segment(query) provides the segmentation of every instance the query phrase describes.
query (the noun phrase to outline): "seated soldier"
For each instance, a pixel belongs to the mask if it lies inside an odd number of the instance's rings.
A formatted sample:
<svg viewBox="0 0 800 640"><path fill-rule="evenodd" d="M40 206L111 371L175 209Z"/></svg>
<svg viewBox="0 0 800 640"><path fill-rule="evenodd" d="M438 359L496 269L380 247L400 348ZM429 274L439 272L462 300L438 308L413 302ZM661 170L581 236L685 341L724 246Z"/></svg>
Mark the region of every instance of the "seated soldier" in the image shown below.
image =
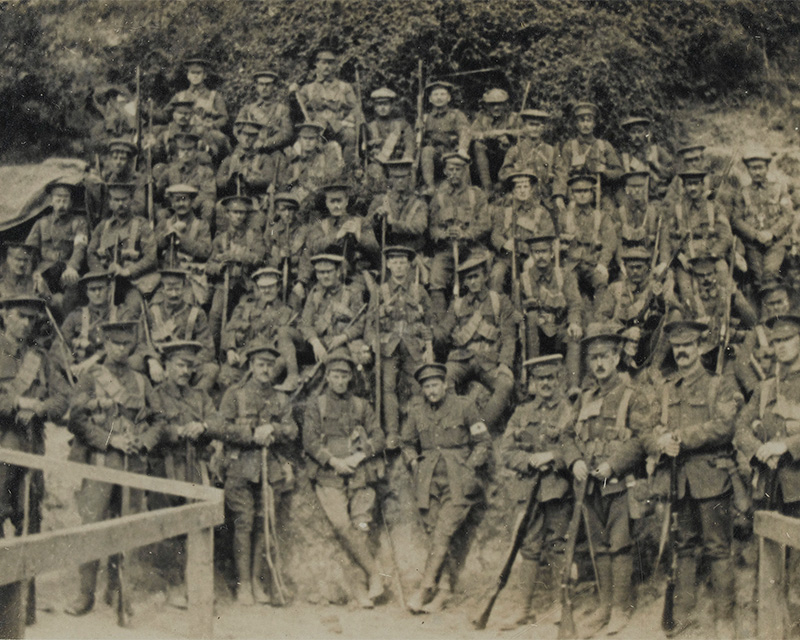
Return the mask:
<svg viewBox="0 0 800 640"><path fill-rule="evenodd" d="M161 267L182 269L189 272L193 298L197 305L205 305L209 299L209 288L205 268L205 264L211 253L211 233L207 222L197 217L193 210L197 191L192 185L176 184L167 188L167 196L170 200L171 208L155 227L155 232Z"/></svg>
<svg viewBox="0 0 800 640"><path fill-rule="evenodd" d="M284 148L291 143L294 133L291 120L289 106L280 95L279 83L280 77L277 73L269 70L259 70L253 74L254 87L257 95L257 100L243 106L236 120L245 121L256 121L263 125L256 146L262 153L281 153Z"/></svg>
<svg viewBox="0 0 800 640"><path fill-rule="evenodd" d="M191 123L194 113L194 99L189 99L173 100L165 107L171 111L171 120L168 124L154 127L150 135L149 131L143 138L142 149L152 148L152 162L159 163L165 163L176 154L177 146L174 136L180 133L192 132L199 136L198 149L210 156L212 169L218 167L222 159L230 154L232 149L229 139L225 134L215 128L196 128Z"/></svg>
<svg viewBox="0 0 800 640"><path fill-rule="evenodd" d="M529 359L522 364L528 369L528 401L516 408L508 423L500 445L500 456L505 466L514 472L515 479L511 481L511 493L522 506L527 501L538 481L539 485L534 498L538 506L528 526L520 551L522 559L519 569L522 580L522 604L519 612L505 628L510 629L536 622L536 615L531 606L537 583L540 569L549 567L553 578L558 581L563 570L565 539L572 509L573 498L570 492L570 481L562 453L562 440L565 430L573 421L572 408L564 392L563 382L564 372L561 354L554 354Z"/></svg>
<svg viewBox="0 0 800 640"><path fill-rule="evenodd" d="M243 196L231 196L220 201L219 205L225 212L227 220L227 229L216 235L212 244L212 251L205 269L213 284L213 293L209 319L211 332L218 345L224 315L226 320L229 311L248 289L246 279L251 271L264 260L265 250L261 234L248 223L248 219L253 213L255 204L251 198Z"/></svg>
<svg viewBox="0 0 800 640"><path fill-rule="evenodd" d="M188 185L195 189L195 197L192 204L198 217L210 224L213 220L217 189L214 172L209 155L198 148L200 138L195 132L176 132L171 139L174 145L174 152L170 154L167 164L153 166L153 173L155 184L155 197L159 203L165 201L168 207L172 204L170 188L177 186L184 188ZM165 214L159 210L159 221Z"/></svg>
<svg viewBox="0 0 800 640"><path fill-rule="evenodd" d="M394 112L398 94L384 86L369 94L374 106L375 118L366 124L368 162L367 175L373 190L383 190L386 185L386 177L383 170L387 162L396 161L409 161L409 166L415 155L415 146L414 130L405 119ZM414 188L409 179L409 189Z"/></svg>
<svg viewBox="0 0 800 640"><path fill-rule="evenodd" d="M518 268L528 255L527 241L534 237L555 234L554 221L549 211L542 206L537 186L537 177L531 170L520 170L509 175L507 181L512 190L496 205L490 207L492 218L491 244L498 255L492 266L490 278L490 288L496 291L508 291L507 283L511 275L512 235L515 230L517 243L516 250Z"/></svg>
<svg viewBox="0 0 800 640"><path fill-rule="evenodd" d="M632 116L622 120L620 125L627 135L627 145L620 155L623 170L627 173L636 172L644 172L648 178L646 182L648 200L660 200L665 197L669 185L674 175L673 168L673 159L664 147L652 141L651 120L643 116Z"/></svg>
<svg viewBox="0 0 800 640"><path fill-rule="evenodd" d="M191 101L194 106L191 122L192 126L198 129L204 129L209 127L220 130L228 123L228 114L223 96L218 91L210 89L206 83L212 64L207 60L198 56L191 56L183 62L189 87L179 92L172 97L170 103L182 101Z"/></svg>
<svg viewBox="0 0 800 640"><path fill-rule="evenodd" d="M370 550L369 533L373 525L377 497L376 486L385 475L384 461L380 456L384 448L384 437L377 419L368 401L353 394L351 386L355 364L346 348L331 349L326 359L325 389L307 403L303 423L303 445L311 463L311 477L319 504L346 550L368 577L368 588L365 594L362 585L357 595L359 606L371 609L384 592L383 578L377 560Z"/></svg>
<svg viewBox="0 0 800 640"><path fill-rule="evenodd" d="M146 216L146 177L142 172L135 169L135 161L138 151L136 145L126 139L113 139L108 141L101 168L100 159L96 158L97 166L83 179L86 192L86 206L89 228L94 229L103 220L114 214L110 204L110 186L118 184L131 184L132 197L131 208L135 215Z"/></svg>
<svg viewBox="0 0 800 640"><path fill-rule="evenodd" d="M491 88L481 96L484 109L477 114L470 127L470 136L472 143L472 152L481 186L488 195L500 189L502 180L497 174L503 165L506 153L514 143L522 125L520 116L509 110L509 94L501 88Z"/></svg>
<svg viewBox="0 0 800 640"><path fill-rule="evenodd" d="M519 115L522 122L521 128L516 144L509 149L505 156L504 162L498 174L499 179L504 181L508 179L510 175L524 168L531 170L536 174L541 200L546 207L552 210L554 206L552 200L554 175L558 152L555 148L542 140L543 133L550 114L538 109L523 109Z"/></svg>
<svg viewBox="0 0 800 640"><path fill-rule="evenodd" d="M556 254L561 248L553 235L533 237L528 242L530 249L530 257L523 267L520 277L525 309L528 353L524 355L533 357L558 353L565 355L569 395L577 394L580 384L580 355L579 344L583 331L583 304L579 291L576 276L572 270L562 268Z"/></svg>
<svg viewBox="0 0 800 640"><path fill-rule="evenodd" d="M268 536L272 533L264 530L264 510L270 507L264 504L263 497L270 490L281 496L294 489L294 472L287 452L298 435L298 428L293 419L288 397L273 386L280 354L263 341L256 341L246 350L250 375L224 393L218 413L209 423L209 434L225 442L226 457L225 502L232 515L233 539L233 553L237 576L236 602L242 605L265 604L271 601L263 589L264 576L270 584L271 577L264 561Z"/></svg>
<svg viewBox="0 0 800 640"><path fill-rule="evenodd" d="M197 367L192 382L193 386L209 393L216 382L219 366L215 361L214 342L205 313L198 305L186 301L187 272L179 269L162 269L161 273L161 300L150 303L147 320L153 345L159 352L164 344L178 340L199 342L202 348L197 355ZM157 381L163 380L163 368L160 372L159 357L154 357L149 363L150 377ZM156 368L155 378L152 374Z"/></svg>
<svg viewBox="0 0 800 640"><path fill-rule="evenodd" d="M36 271L46 281L47 287L53 294L52 305L65 316L78 305L79 290L77 286L80 272L83 270L88 242L88 227L85 215L73 209L76 184L63 178L47 184L46 191L49 196L49 204L34 223L24 244L37 248L41 258Z"/></svg>
<svg viewBox="0 0 800 640"><path fill-rule="evenodd" d="M447 385L456 390L465 382L477 380L491 391L491 397L483 408L482 414L487 425L499 430L501 416L506 409L514 386L514 376L512 369L516 346L516 318L509 297L488 289L488 263L490 256L484 253L465 261L458 267L458 272L468 292L466 296L454 298L440 326L434 328L438 342L454 345L447 358Z"/></svg>
<svg viewBox="0 0 800 640"><path fill-rule="evenodd" d="M341 179L345 168L341 149L336 141L325 142L322 135L325 126L312 122L304 122L296 125L297 140L292 146L285 149L287 167L286 172L288 189L297 197L304 212L310 211L324 185Z"/></svg>
<svg viewBox="0 0 800 640"><path fill-rule="evenodd" d="M450 154L468 155L469 139L469 120L463 112L450 106L454 85L444 81L432 81L424 89L428 92L428 100L432 108L424 117L421 157L421 170L425 186L423 195L432 196L436 189L436 180L443 170L444 156Z"/></svg>
<svg viewBox="0 0 800 640"><path fill-rule="evenodd" d="M52 296L45 279L36 271L34 266L38 252L35 246L22 243L8 242L2 243L5 248L5 254L2 266L0 266L0 297L14 297L24 295L35 295L41 297L46 301L50 301Z"/></svg>
<svg viewBox="0 0 800 640"><path fill-rule="evenodd" d="M274 345L281 356L282 364L286 369L286 378L281 386L282 390L290 391L295 389L299 383L297 358L295 343L301 341L300 333L295 327L298 314L279 299L281 271L266 266L252 273L253 294L242 298L234 310L221 338L221 350L225 358L220 384L225 387L235 384L244 373L246 362L245 353L254 340L264 340Z"/></svg>

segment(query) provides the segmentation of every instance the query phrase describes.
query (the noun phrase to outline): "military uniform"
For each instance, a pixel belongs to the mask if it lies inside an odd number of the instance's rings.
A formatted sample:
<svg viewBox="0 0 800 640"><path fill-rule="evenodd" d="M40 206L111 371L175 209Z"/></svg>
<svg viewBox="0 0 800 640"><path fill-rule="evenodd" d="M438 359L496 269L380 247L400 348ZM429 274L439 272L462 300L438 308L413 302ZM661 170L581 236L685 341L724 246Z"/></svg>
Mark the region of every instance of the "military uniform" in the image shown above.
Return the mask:
<svg viewBox="0 0 800 640"><path fill-rule="evenodd" d="M481 185L488 193L498 180L503 181L498 175L500 169L503 165L506 154L514 142L522 126L522 121L519 115L513 112L504 112L498 117L488 111L484 110L476 115L470 127L470 136L473 142L473 153ZM507 106L509 97L507 92L501 89L491 89L483 95L482 103L489 108L493 104L503 104Z"/></svg>
<svg viewBox="0 0 800 640"><path fill-rule="evenodd" d="M223 160L216 174L216 182L219 195L238 195L237 189L244 195L255 197L263 197L269 186L273 185L277 190L286 183L287 170L285 160L282 154L268 154L259 152L254 149L246 151L237 146L231 155ZM240 190L237 186L236 175L241 175Z"/></svg>
<svg viewBox="0 0 800 640"><path fill-rule="evenodd" d="M110 184L130 184L134 185L132 210L134 215L146 216L146 191L147 179L143 172L135 170L133 160L138 151L137 147L126 139L114 139L107 142L105 160L102 169L99 164L91 169L84 180L87 216L89 228L94 228L102 221L110 216L108 201L108 190ZM116 151L124 151L129 157L123 165L114 165L108 155Z"/></svg>
<svg viewBox="0 0 800 640"><path fill-rule="evenodd" d="M618 198L618 204L614 212L615 223L619 234L619 249L623 250L628 247L639 246L650 250L654 248L657 237L659 221L663 221L662 207L657 203L653 203L645 199L641 200L635 199L622 191ZM629 173L624 176L625 182L641 183L644 188L646 177L643 173ZM620 254L617 259L621 259Z"/></svg>
<svg viewBox="0 0 800 640"><path fill-rule="evenodd" d="M674 175L673 168L673 159L669 152L660 145L647 141L640 145L634 146L634 142L630 141L628 148L620 153L620 158L624 172L645 172L649 175L648 186L648 197L652 200L660 200L665 197L670 183ZM649 128L650 120L644 117L635 116L624 119L620 124L623 129L628 130L632 127L643 126Z"/></svg>
<svg viewBox="0 0 800 640"><path fill-rule="evenodd" d="M355 150L356 132L356 126L363 120L359 100L351 84L336 78L329 78L324 80L316 80L302 86L298 91L298 96L304 103L307 111L309 121L322 125L332 133L332 138L340 145L345 157L349 159Z"/></svg>
<svg viewBox="0 0 800 640"><path fill-rule="evenodd" d="M255 101L247 104L241 109L236 120L250 120L258 122L262 127L256 146L263 152L270 153L280 151L292 142L293 130L290 114L289 105L283 100L277 98L267 99L260 98ZM278 80L277 74L267 71L254 73L254 79L264 76L272 77L274 82Z"/></svg>
<svg viewBox="0 0 800 640"><path fill-rule="evenodd" d="M203 83L199 85L190 87L175 94L170 101L170 104L181 102L193 102L193 113L190 121L192 126L199 129L205 129L211 127L220 131L228 122L228 113L224 98L219 91L210 89Z"/></svg>
<svg viewBox="0 0 800 640"><path fill-rule="evenodd" d="M324 289L318 282L312 288L307 297L300 320L300 331L307 342L318 339L327 347L332 339L341 334L345 336L349 345L363 337L366 319L362 314L349 328L345 328L357 314L363 305L362 289L353 286L338 283L329 289Z"/></svg>
<svg viewBox="0 0 800 640"><path fill-rule="evenodd" d="M417 196L409 185L408 189L396 190L391 188L384 193L376 196L370 204L367 217L371 223L376 234L380 233L380 216L386 219L386 243L390 245L399 244L410 247L419 253L425 248L425 236L428 225L428 206L424 199Z"/></svg>
<svg viewBox="0 0 800 640"><path fill-rule="evenodd" d="M192 150L182 157L174 158L168 165L157 166L153 168L156 192L160 202L169 191L169 187L177 185L190 185L198 190L193 204L199 217L209 225L213 220L214 208L217 198L217 187L214 170L210 164L210 159L206 153L198 150ZM199 138L193 134L186 134L180 133L172 137L190 135L197 140Z"/></svg>
<svg viewBox="0 0 800 640"><path fill-rule="evenodd" d="M410 160L416 156L415 131L403 117L392 116L392 108L397 97L396 93L388 88L382 87L372 92L370 96L376 108L376 118L366 124L366 144L368 160L367 173L373 188L380 188L384 186L385 182L383 167L385 163L394 160ZM386 107L386 113L377 113L379 105L382 112Z"/></svg>
<svg viewBox="0 0 800 640"><path fill-rule="evenodd" d="M465 521L472 507L482 499L482 488L477 471L488 462L491 454L491 438L477 408L472 400L446 390L444 397L434 405L426 399L412 404L401 430L402 456L414 473L416 500L426 529L430 535L430 545L419 592L414 594L408 601L408 607L419 612L436 590L440 571L450 551L450 540ZM443 365L423 365L414 375L421 385L430 377L444 378L445 373ZM439 584L438 588L447 591L447 584Z"/></svg>
<svg viewBox="0 0 800 640"><path fill-rule="evenodd" d="M445 154L454 152L466 154L468 150L470 139L470 124L466 115L460 110L450 107L449 102L442 106L433 106L430 112L424 114L423 121L421 159L421 169L426 187L432 193L434 189L436 177L439 172L439 166ZM451 94L455 87L447 82L436 81L429 84L426 89L431 91L441 87Z"/></svg>
<svg viewBox="0 0 800 640"><path fill-rule="evenodd" d="M360 270L379 263L380 248L373 229L366 219L356 215L346 214L341 216L327 216L316 222L309 225L306 242L309 252L313 255L323 252L348 253L345 257L351 265L356 276L360 276ZM349 222L355 222L360 229L358 233L354 235L349 233L339 236L342 227Z"/></svg>
<svg viewBox="0 0 800 640"><path fill-rule="evenodd" d="M284 151L286 166L286 183L290 191L297 197L302 209L307 209L313 206L315 199L324 185L340 178L344 172L345 166L341 148L337 142L333 141L324 143L319 141L316 147L308 152L302 151L298 142ZM313 123L303 123L296 128L312 128L321 133L320 125Z"/></svg>
<svg viewBox="0 0 800 640"><path fill-rule="evenodd" d="M549 117L549 113L536 109L524 109L519 113L523 123L523 128L517 141L506 153L503 164L498 173L499 179L505 181L512 174L523 168L527 168L533 171L537 176L539 189L542 201L550 208L555 171L558 164L558 149L525 133L524 125L534 122L544 124Z"/></svg>

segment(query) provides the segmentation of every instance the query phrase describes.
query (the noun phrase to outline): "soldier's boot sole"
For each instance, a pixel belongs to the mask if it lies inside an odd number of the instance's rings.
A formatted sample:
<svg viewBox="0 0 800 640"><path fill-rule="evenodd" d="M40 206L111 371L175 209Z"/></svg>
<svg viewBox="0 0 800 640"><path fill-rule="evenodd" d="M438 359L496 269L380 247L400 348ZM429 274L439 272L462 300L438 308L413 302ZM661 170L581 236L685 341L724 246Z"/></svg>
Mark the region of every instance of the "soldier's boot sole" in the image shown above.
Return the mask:
<svg viewBox="0 0 800 640"><path fill-rule="evenodd" d="M612 607L611 615L606 630L606 635L614 635L620 632L629 624L632 614L632 610L628 608Z"/></svg>
<svg viewBox="0 0 800 640"><path fill-rule="evenodd" d="M443 610L447 605L452 595L451 590L440 588L433 599L422 607L422 612L430 614L433 613L437 613Z"/></svg>
<svg viewBox="0 0 800 640"><path fill-rule="evenodd" d="M84 596L82 595L76 600L65 607L64 612L69 615L74 616L82 616L91 612L94 606L94 596Z"/></svg>
<svg viewBox="0 0 800 640"><path fill-rule="evenodd" d="M374 602L382 597L385 591L382 574L376 572L369 576L369 585L367 597L374 603Z"/></svg>
<svg viewBox="0 0 800 640"><path fill-rule="evenodd" d="M407 608L413 613L424 613L424 606L432 599L433 593L433 589L423 587L414 592L407 601Z"/></svg>

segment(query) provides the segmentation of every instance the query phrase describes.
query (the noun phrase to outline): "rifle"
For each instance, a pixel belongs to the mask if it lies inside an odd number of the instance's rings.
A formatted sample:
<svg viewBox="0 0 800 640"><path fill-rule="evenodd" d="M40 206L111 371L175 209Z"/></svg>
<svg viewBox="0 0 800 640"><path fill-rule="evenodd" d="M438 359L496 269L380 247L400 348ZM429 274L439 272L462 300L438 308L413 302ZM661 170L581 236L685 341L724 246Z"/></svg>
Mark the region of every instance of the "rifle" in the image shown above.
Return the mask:
<svg viewBox="0 0 800 640"><path fill-rule="evenodd" d="M109 320L112 322L116 322L117 318L117 309L115 304L116 292L116 284L117 276L115 272L111 282ZM118 265L119 263L119 242L118 238L114 245L113 254L113 264Z"/></svg>
<svg viewBox="0 0 800 640"><path fill-rule="evenodd" d="M504 564L488 599L481 613L472 623L476 629L481 630L485 628L499 593L506 585L517 554L523 543L530 524L533 519L536 508L539 504L536 498L543 474L538 470L535 475L535 479L524 509L517 518L513 532L511 545Z"/></svg>
<svg viewBox="0 0 800 640"><path fill-rule="evenodd" d="M483 140L487 138L498 138L502 136L519 136L523 133L523 129L490 129L480 132L475 132L472 136L472 140Z"/></svg>
<svg viewBox="0 0 800 640"><path fill-rule="evenodd" d="M575 496L575 504L566 535L566 544L561 579L561 619L559 624L558 639L562 640L569 638L574 638L576 634L573 616L573 604L570 592L571 572L574 556L577 537L582 517L584 503L588 481L588 477L577 485L574 492Z"/></svg>
<svg viewBox="0 0 800 640"><path fill-rule="evenodd" d="M657 222L655 239L650 267L651 271L655 269L658 264L659 251L659 247L661 239L663 221L663 217L664 208L662 207L659 211ZM646 214L646 208L645 210L645 216Z"/></svg>
<svg viewBox="0 0 800 640"><path fill-rule="evenodd" d="M129 618L126 600L127 600L127 591L124 576L124 568L125 554L121 550L117 555L117 573L118 587L117 620L118 626L125 627L129 624ZM124 485L120 486L121 492L120 517L124 517L129 514L130 506L130 488ZM123 470L128 472L128 457L127 453L123 453Z"/></svg>
<svg viewBox="0 0 800 640"><path fill-rule="evenodd" d="M74 388L77 384L70 366L72 362L72 356L69 350L69 347L49 307L45 304L45 308L48 320L52 326L61 345L65 362L65 366L64 367L68 383Z"/></svg>
<svg viewBox="0 0 800 640"><path fill-rule="evenodd" d="M224 268L223 287L223 297L222 312L220 332L220 345L222 342L222 336L225 331L227 323L228 307L229 303L230 275L230 263L225 263L223 267Z"/></svg>
<svg viewBox="0 0 800 640"><path fill-rule="evenodd" d="M299 89L295 89L293 94L300 108L304 118L304 122L311 122L305 103L299 93Z"/></svg>
<svg viewBox="0 0 800 640"><path fill-rule="evenodd" d="M521 104L520 111L524 110L526 106L532 82L529 80L526 84Z"/></svg>
<svg viewBox="0 0 800 640"><path fill-rule="evenodd" d="M728 281L725 287L730 287L727 291L725 306L722 322L720 329L718 352L715 368L715 375L721 376L724 363L725 354L729 341L730 325L732 305L732 299L735 291L735 287L733 277L737 239L734 238L731 249L730 263L728 273Z"/></svg>
<svg viewBox="0 0 800 640"><path fill-rule="evenodd" d="M261 480L264 534L266 559L270 572L271 580L275 588L280 606L286 605L285 586L280 572L279 555L277 545L277 530L275 520L274 494L268 480L268 446L261 446ZM270 544L271 538L274 544Z"/></svg>
<svg viewBox="0 0 800 640"><path fill-rule="evenodd" d="M522 315L522 319L518 326L519 339L521 348L522 365L520 373L521 381L523 388L527 388L527 373L524 363L527 358L527 331L526 314L522 308L517 256L517 216L516 209L512 206L511 233L511 239L512 243L511 254L511 267L512 289L513 303L515 307Z"/></svg>
<svg viewBox="0 0 800 640"><path fill-rule="evenodd" d="M141 149L142 126L141 119L141 70L139 65L137 65L135 71L136 96L135 101L135 108L136 126L133 143L137 146L137 150L136 158L134 160L134 171L136 170Z"/></svg>
<svg viewBox="0 0 800 640"><path fill-rule="evenodd" d="M677 457L673 457L671 461L670 474L669 503L664 520L669 522L668 534L671 551L670 571L665 592L661 623L662 629L668 632L675 628L674 611L674 597L676 581L678 558L677 549L678 545L677 534L679 529L677 512L678 490L678 464Z"/></svg>
<svg viewBox="0 0 800 640"><path fill-rule="evenodd" d="M356 95L358 100L359 114L360 116L355 123L355 150L356 166L363 164L364 175L363 179L366 179L366 173L369 161L366 131L366 123L364 114L360 76L358 68L356 65L355 70Z"/></svg>
<svg viewBox="0 0 800 640"><path fill-rule="evenodd" d="M153 111L153 101L152 98L148 100L148 138L150 143L147 150L147 204L147 216L151 226L155 226L154 199L154 195L155 183L153 174L152 151L152 146L153 140L152 133Z"/></svg>
<svg viewBox="0 0 800 640"><path fill-rule="evenodd" d="M424 128L424 89L423 62L419 58L417 71L418 81L418 88L416 106L415 135L415 145L416 145L411 174L411 189L415 190L417 182L417 175L421 164L422 144Z"/></svg>
<svg viewBox="0 0 800 640"><path fill-rule="evenodd" d="M453 249L454 269L453 300L460 298L460 278L458 273L459 263L459 248L457 240L453 240L452 245Z"/></svg>

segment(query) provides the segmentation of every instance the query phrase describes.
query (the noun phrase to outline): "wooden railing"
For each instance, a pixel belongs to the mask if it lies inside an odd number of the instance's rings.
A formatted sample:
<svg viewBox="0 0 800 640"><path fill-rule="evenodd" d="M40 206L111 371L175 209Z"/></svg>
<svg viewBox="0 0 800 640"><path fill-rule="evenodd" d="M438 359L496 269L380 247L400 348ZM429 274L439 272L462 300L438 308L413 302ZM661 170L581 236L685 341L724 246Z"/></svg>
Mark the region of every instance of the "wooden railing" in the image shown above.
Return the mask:
<svg viewBox="0 0 800 640"><path fill-rule="evenodd" d="M186 581L190 614L189 637L210 639L213 635L213 574L213 528L224 521L223 491L219 489L96 466L63 461L48 457L0 448L0 462L79 479L88 479L186 498L189 502L184 505L151 511L55 531L3 539L0 549L0 585L20 584L43 572L62 569L65 563L83 563L180 535L187 534L187 554ZM24 633L24 613L21 605L4 612L4 616L17 615Z"/></svg>

